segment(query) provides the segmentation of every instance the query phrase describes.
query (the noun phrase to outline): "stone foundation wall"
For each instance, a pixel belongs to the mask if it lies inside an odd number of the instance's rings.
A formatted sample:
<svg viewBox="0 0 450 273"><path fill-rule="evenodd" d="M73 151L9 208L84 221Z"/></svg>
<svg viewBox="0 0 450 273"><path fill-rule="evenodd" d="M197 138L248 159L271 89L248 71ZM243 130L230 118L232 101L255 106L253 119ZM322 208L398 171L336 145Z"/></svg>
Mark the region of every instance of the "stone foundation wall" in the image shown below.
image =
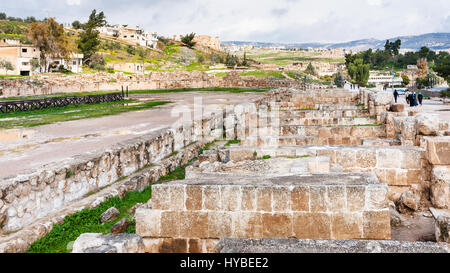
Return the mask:
<svg viewBox="0 0 450 273"><path fill-rule="evenodd" d="M367 182L353 182L346 184L338 183L339 179L345 179L345 176L334 175L322 177L307 177L309 183L294 185L280 177L278 185L270 185L271 183L261 178L259 183L252 182L248 185L227 185L227 181L232 177L215 177L207 182L182 181L153 186L152 209L137 209L136 214L136 233L143 237L147 252L164 252L165 244L179 242L186 252L186 243L193 239L213 243L223 237L244 238L262 238L355 239L390 239L389 211L387 201L387 185L379 184L375 177L364 176ZM246 178L235 178L241 182Z"/></svg>
<svg viewBox="0 0 450 273"><path fill-rule="evenodd" d="M269 155L272 157L292 157L315 156L325 156L330 158L330 163L333 167L345 172L373 172L381 182L389 185L389 199L393 201L397 201L402 193L414 187L422 193L422 200L429 200L429 195L431 176L431 166L426 158L426 150L416 147L365 147L323 147L319 148L315 147L283 148L274 149L274 148L253 147L249 148L232 148L227 151L223 151L218 155L225 154L228 156L216 157L219 159L224 158L234 161L253 160L255 151L260 156Z"/></svg>
<svg viewBox="0 0 450 273"><path fill-rule="evenodd" d="M106 91L121 90L122 86L127 87L132 90L168 89L183 88L206 88L221 87L225 88L230 87L257 88L288 87L296 84L296 82L291 80L283 80L272 78L242 77L237 73L230 73L225 77L221 78L202 72L195 71L189 72L177 71L179 72L152 72L147 75L128 75L103 73L62 76L58 76L46 74L37 79L26 79L0 80L0 97L6 97L44 95L60 93L70 93L96 91Z"/></svg>

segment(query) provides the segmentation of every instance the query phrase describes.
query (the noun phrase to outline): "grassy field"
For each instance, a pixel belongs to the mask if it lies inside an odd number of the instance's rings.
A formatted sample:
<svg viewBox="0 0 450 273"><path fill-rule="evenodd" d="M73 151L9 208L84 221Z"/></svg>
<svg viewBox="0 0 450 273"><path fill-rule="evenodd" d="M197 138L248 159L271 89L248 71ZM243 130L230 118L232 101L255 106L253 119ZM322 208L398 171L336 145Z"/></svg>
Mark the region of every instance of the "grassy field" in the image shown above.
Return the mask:
<svg viewBox="0 0 450 273"><path fill-rule="evenodd" d="M64 107L39 110L28 112L23 112L0 114L0 128L5 129L28 127L32 127L66 121L114 115L127 112L148 109L169 103L168 101L157 101L138 103L138 100L122 100L124 101L111 102L105 103L75 106L68 106Z"/></svg>
<svg viewBox="0 0 450 273"><path fill-rule="evenodd" d="M245 72L241 72L240 75L243 76L247 76L264 77L269 77L281 79L285 79L285 77L281 71L247 71Z"/></svg>
<svg viewBox="0 0 450 273"><path fill-rule="evenodd" d="M135 233L135 223L132 219L133 215L128 212L133 206L139 203L146 203L151 197L151 185L142 192L137 191L128 193L123 199L116 197L110 199L100 204L97 208L85 209L72 215L66 217L62 225L54 225L52 229L48 234L31 245L26 253L66 253L70 251L67 248L68 243L76 240L82 233L98 233L109 234L112 226L123 218L127 218L131 224L125 233ZM103 224L100 221L101 214L111 207L115 207L120 211L120 215L113 221ZM160 178L159 183L172 180L180 180L185 178L185 166L176 169L172 172L165 176Z"/></svg>
<svg viewBox="0 0 450 273"><path fill-rule="evenodd" d="M264 64L287 65L292 64L296 62L325 62L329 63L338 62L345 62L345 59L341 58L335 58L337 59L330 58L326 58L322 57L320 53L315 52L297 51L282 51L266 50L258 49L247 52L247 56L252 59L256 61L260 62Z"/></svg>

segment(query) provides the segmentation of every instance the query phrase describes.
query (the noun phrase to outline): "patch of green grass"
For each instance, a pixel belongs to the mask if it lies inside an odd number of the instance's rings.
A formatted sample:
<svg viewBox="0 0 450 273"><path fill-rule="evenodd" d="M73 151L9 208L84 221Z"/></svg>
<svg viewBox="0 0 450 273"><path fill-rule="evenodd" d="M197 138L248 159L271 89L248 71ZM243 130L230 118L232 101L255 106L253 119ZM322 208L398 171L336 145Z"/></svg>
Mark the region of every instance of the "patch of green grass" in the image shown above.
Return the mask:
<svg viewBox="0 0 450 273"><path fill-rule="evenodd" d="M14 75L0 75L0 78L19 78L30 77L28 76Z"/></svg>
<svg viewBox="0 0 450 273"><path fill-rule="evenodd" d="M123 218L127 218L131 223L125 233L135 233L135 223L132 219L133 215L127 212L138 203L147 203L151 196L151 185L142 192L137 191L127 193L123 199L116 197L111 198L99 205L98 207L90 209L84 209L74 214L65 217L64 222L60 225L54 225L51 231L45 236L32 244L26 253L64 253L68 252L67 248L67 244L77 239L82 233L98 233L109 234L112 226ZM173 180L180 180L185 178L185 166L174 169L176 170L160 178L157 183L160 183ZM115 220L104 224L100 223L100 215L112 206L118 209L121 214Z"/></svg>
<svg viewBox="0 0 450 273"><path fill-rule="evenodd" d="M239 74L242 76L246 76L265 77L271 77L281 79L285 79L285 77L281 71L246 71Z"/></svg>
<svg viewBox="0 0 450 273"><path fill-rule="evenodd" d="M27 251L27 253L63 253L68 252L66 247L68 243L77 239L82 233L98 233L109 234L112 226L123 218L127 218L131 224L125 233L135 233L135 222L131 220L132 216L128 212L128 210L138 203L146 203L151 197L151 187L149 187L142 192L129 192L122 200L118 197L114 197L102 203L98 207L91 209L84 209L72 215L66 217L61 225L54 225L52 229L48 234L31 245L31 246ZM111 207L115 207L120 211L120 215L113 221L103 224L100 221L101 214Z"/></svg>
<svg viewBox="0 0 450 273"><path fill-rule="evenodd" d="M96 104L90 104L75 106L69 106L56 108L52 108L27 112L21 112L0 114L0 127L5 129L27 127L32 127L59 122L82 119L99 117L118 114L133 111L148 109L169 103L168 101L155 101L128 105L128 103L135 103L135 100L125 100L121 101L111 102Z"/></svg>
<svg viewBox="0 0 450 273"><path fill-rule="evenodd" d="M198 154L198 155L202 155L204 151L209 150L213 144L214 144L219 140L215 140L210 142L206 144L205 145L205 146L201 148Z"/></svg>
<svg viewBox="0 0 450 273"><path fill-rule="evenodd" d="M254 159L257 160L266 160L271 158L271 156L269 155L265 155L262 157Z"/></svg>
<svg viewBox="0 0 450 273"><path fill-rule="evenodd" d="M240 144L241 142L241 140L231 140L227 142L224 146L228 146L227 147L233 144Z"/></svg>
<svg viewBox="0 0 450 273"><path fill-rule="evenodd" d="M213 74L217 77L218 77L222 78L225 77L230 73L228 72L220 72Z"/></svg>
<svg viewBox="0 0 450 273"><path fill-rule="evenodd" d="M67 179L73 176L73 172L72 169L68 169L66 172L66 179Z"/></svg>

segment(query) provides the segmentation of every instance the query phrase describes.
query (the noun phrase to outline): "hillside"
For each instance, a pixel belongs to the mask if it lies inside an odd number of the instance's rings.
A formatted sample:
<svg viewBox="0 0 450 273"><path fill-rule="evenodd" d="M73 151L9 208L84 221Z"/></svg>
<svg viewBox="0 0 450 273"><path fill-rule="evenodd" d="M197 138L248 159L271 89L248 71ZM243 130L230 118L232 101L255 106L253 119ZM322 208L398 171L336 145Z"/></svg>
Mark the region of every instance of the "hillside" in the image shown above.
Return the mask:
<svg viewBox="0 0 450 273"><path fill-rule="evenodd" d="M285 46L288 48L306 48L311 47L316 48L320 47L332 49L337 48L341 48L355 50L365 50L370 48L375 49L384 47L386 40L394 41L398 39L402 40L402 48L414 50L419 50L422 46L426 46L433 50L441 50L450 49L450 33L431 33L427 34L412 36L400 36L381 40L375 39L364 39L346 42L338 43L284 43L256 42L234 41L226 41L221 44L230 44L243 45L245 44L257 46Z"/></svg>

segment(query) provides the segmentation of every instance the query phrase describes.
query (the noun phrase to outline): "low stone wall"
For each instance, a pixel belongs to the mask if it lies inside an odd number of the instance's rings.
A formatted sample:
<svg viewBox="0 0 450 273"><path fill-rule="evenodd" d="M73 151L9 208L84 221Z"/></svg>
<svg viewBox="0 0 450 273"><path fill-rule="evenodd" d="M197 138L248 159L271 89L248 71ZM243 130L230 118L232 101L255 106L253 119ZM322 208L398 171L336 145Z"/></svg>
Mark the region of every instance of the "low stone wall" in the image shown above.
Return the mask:
<svg viewBox="0 0 450 273"><path fill-rule="evenodd" d="M96 91L106 91L121 90L122 86L127 87L131 90L142 90L188 88L238 87L249 88L264 88L287 87L297 84L292 80L286 80L271 78L261 78L250 76L246 77L242 77L237 73L232 73L222 78L210 75L204 72L194 71L191 72L180 71L176 72L152 72L147 75L129 75L102 73L59 76L44 74L38 79L14 79L0 80L0 97L6 97L44 95L59 93L70 93Z"/></svg>
<svg viewBox="0 0 450 273"><path fill-rule="evenodd" d="M90 193L95 192L113 183L123 177L127 176L148 165L162 160L182 148L196 141L201 141L206 136L220 137L223 133L223 114L220 112L190 125L182 125L174 129L163 129L154 133L120 143L106 150L96 151L48 166L12 177L6 178L0 182L0 227L1 233L18 230L38 219L43 217L54 211L63 207L69 202L82 198Z"/></svg>
<svg viewBox="0 0 450 273"><path fill-rule="evenodd" d="M426 153L424 149L417 147L403 147L399 146L387 147L334 147L307 147L289 148L283 147L279 148L249 147L233 147L223 151L219 151L220 154L226 154L227 156L217 157L234 161L253 160L255 151L260 156L269 155L272 157L291 157L314 156L325 156L330 158L330 164L335 165L334 167L345 172L373 172L381 182L389 185L389 200L397 201L402 193L408 190L412 187L416 187L422 194L422 199L425 200L429 199L429 194L431 175L431 167L426 158Z"/></svg>

